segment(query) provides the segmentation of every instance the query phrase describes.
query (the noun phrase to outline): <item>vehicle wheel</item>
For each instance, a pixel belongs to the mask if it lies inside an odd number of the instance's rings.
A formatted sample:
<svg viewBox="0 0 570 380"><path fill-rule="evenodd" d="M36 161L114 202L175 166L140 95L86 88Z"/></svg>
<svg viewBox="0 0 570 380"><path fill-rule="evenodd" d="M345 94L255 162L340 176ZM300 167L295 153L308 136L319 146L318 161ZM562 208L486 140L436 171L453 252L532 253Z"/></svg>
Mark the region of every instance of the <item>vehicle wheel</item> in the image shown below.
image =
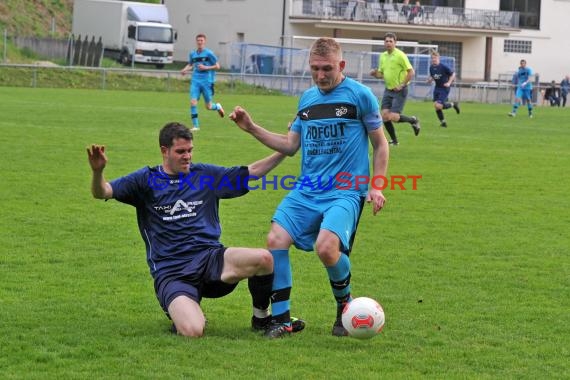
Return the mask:
<svg viewBox="0 0 570 380"><path fill-rule="evenodd" d="M122 51L120 55L119 62L124 65L129 65L130 63L130 57L127 51Z"/></svg>

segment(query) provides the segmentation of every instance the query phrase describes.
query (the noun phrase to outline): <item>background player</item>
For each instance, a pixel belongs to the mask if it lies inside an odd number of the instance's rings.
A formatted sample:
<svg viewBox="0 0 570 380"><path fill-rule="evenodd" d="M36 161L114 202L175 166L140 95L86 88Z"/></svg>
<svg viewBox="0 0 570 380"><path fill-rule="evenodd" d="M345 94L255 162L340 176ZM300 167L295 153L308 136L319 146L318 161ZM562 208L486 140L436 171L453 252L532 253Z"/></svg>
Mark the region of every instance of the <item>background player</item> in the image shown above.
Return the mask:
<svg viewBox="0 0 570 380"><path fill-rule="evenodd" d="M188 64L181 70L181 74L184 75L193 70L190 87L190 113L193 126L192 131L197 131L200 127L199 125L197 103L201 95L204 97L205 105L208 110L217 111L222 118L225 114L221 103L213 103L215 71L220 69L217 56L211 50L205 47L206 37L203 33L196 36L196 42L197 48L189 53L189 57Z"/></svg>
<svg viewBox="0 0 570 380"><path fill-rule="evenodd" d="M460 113L459 102L448 102L448 98L451 86L455 78L455 73L448 66L441 63L439 53L436 51L432 51L431 56L431 64L429 69L430 75L428 78L428 83L436 82L433 94L434 107L441 127L447 127L447 124L444 118L443 110L453 107L458 114Z"/></svg>
<svg viewBox="0 0 570 380"><path fill-rule="evenodd" d="M534 71L528 66L526 60L523 59L520 61L520 65L516 73L517 79L517 86L515 98L515 101L513 105L512 111L507 115L511 117L515 117L518 109L520 105L526 103L529 117L531 118L533 117L532 94L532 79L534 75Z"/></svg>

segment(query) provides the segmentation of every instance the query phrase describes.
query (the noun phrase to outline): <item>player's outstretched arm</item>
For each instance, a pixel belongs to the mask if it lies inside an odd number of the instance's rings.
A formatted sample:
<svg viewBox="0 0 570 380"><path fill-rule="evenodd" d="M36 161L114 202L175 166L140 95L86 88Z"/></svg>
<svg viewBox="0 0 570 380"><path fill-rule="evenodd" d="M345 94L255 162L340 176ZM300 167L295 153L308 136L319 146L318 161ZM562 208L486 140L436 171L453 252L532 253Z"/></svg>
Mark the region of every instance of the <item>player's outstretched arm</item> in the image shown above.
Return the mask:
<svg viewBox="0 0 570 380"><path fill-rule="evenodd" d="M286 135L279 134L271 132L256 124L246 110L240 106L236 106L233 111L228 117L237 124L239 128L249 133L266 146L285 155L291 156L295 154L299 148L300 144L300 139L298 133L290 132Z"/></svg>
<svg viewBox="0 0 570 380"><path fill-rule="evenodd" d="M105 152L105 146L101 145L93 145L87 148L88 160L92 170L92 179L91 190L94 198L101 199L110 199L113 195L112 186L104 179L103 171L108 161Z"/></svg>
<svg viewBox="0 0 570 380"><path fill-rule="evenodd" d="M267 157L248 165L249 174L253 177L252 180L256 178L260 178L268 173L282 162L287 156L281 153L277 152Z"/></svg>

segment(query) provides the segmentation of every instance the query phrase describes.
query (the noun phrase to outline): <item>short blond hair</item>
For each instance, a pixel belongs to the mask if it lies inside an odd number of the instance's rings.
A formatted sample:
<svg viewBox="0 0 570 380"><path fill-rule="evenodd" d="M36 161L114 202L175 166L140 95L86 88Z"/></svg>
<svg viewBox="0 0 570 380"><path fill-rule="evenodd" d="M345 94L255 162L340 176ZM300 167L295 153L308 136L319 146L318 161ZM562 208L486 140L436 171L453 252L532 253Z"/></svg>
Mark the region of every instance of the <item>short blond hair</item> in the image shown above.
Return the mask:
<svg viewBox="0 0 570 380"><path fill-rule="evenodd" d="M326 37L321 37L315 41L311 47L310 51L310 55L315 55L323 57L326 57L330 55L335 55L342 59L342 50L341 46L334 38Z"/></svg>

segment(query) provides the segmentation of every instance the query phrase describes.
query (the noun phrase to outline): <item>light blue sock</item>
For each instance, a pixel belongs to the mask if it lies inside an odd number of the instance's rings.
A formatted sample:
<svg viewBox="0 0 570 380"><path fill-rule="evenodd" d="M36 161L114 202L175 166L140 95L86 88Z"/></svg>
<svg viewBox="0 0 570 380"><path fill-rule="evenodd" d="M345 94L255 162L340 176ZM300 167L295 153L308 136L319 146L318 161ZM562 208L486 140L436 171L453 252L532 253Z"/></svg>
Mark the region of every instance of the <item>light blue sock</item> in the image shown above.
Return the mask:
<svg viewBox="0 0 570 380"><path fill-rule="evenodd" d="M197 106L192 105L190 109L190 111L192 122L194 127L199 128L198 114L197 107Z"/></svg>
<svg viewBox="0 0 570 380"><path fill-rule="evenodd" d="M271 250L274 261L274 274L273 287L274 299L271 306L273 315L281 315L290 312L290 290L292 286L292 273L288 249L280 249L278 250Z"/></svg>
<svg viewBox="0 0 570 380"><path fill-rule="evenodd" d="M351 266L349 257L345 254L341 253L340 257L336 264L330 267L326 267L331 285L333 294L336 300L339 305L349 300L351 291L350 280L350 274Z"/></svg>

